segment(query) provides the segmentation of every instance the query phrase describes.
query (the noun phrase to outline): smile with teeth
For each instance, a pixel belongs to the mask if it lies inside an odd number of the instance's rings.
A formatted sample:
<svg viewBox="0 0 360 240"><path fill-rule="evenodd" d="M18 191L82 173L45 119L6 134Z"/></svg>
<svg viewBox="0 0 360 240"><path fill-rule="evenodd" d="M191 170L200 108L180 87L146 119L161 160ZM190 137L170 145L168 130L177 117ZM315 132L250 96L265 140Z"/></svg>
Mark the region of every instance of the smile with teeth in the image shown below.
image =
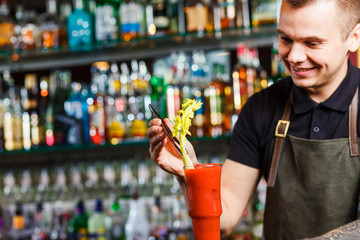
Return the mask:
<svg viewBox="0 0 360 240"><path fill-rule="evenodd" d="M312 68L299 68L293 67L294 70L298 72L303 72L308 71L314 69L314 67Z"/></svg>

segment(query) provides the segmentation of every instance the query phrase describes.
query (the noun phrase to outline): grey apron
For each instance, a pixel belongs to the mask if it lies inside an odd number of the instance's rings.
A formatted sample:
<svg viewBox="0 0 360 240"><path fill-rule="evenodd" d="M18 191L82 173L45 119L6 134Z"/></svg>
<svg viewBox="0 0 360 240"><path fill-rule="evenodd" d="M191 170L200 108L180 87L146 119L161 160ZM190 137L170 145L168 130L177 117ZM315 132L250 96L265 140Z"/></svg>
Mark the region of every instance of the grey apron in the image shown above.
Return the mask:
<svg viewBox="0 0 360 240"><path fill-rule="evenodd" d="M282 120L280 120L276 129L276 141L268 179L268 186L264 222L264 236L266 240L291 240L318 236L356 219L359 196L360 178L360 163L358 151L357 127L358 89L349 108L349 139L345 138L325 140L309 140L286 135L290 122L288 122L292 107L290 96L285 108Z"/></svg>

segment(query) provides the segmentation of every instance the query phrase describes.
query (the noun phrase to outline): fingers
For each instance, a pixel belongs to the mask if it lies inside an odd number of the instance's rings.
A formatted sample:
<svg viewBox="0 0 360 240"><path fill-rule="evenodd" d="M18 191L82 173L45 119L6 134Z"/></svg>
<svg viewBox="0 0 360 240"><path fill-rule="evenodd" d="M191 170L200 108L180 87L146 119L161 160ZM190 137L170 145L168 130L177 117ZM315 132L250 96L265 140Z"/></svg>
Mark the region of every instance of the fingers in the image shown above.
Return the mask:
<svg viewBox="0 0 360 240"><path fill-rule="evenodd" d="M154 162L158 164L160 152L162 151L163 147L164 146L167 139L166 138L160 141L156 144L152 144L150 147L149 151L150 151L151 158Z"/></svg>
<svg viewBox="0 0 360 240"><path fill-rule="evenodd" d="M164 131L163 130L161 126L161 120L157 118L150 120L148 130L147 128L146 134L149 139L150 139L160 133Z"/></svg>
<svg viewBox="0 0 360 240"><path fill-rule="evenodd" d="M160 133L150 138L150 153L152 152L155 147L162 143L162 142L165 138L165 133L163 132Z"/></svg>
<svg viewBox="0 0 360 240"><path fill-rule="evenodd" d="M155 119L151 119L149 122L149 127L154 126L161 126L161 119L157 118L153 118Z"/></svg>

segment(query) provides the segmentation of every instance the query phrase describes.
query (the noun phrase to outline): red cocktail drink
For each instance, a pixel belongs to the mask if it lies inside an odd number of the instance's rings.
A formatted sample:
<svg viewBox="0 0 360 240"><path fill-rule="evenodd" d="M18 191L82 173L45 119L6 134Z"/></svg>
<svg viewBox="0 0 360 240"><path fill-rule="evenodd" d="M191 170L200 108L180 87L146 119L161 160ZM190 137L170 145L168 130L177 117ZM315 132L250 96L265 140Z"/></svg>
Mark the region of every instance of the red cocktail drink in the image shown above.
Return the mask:
<svg viewBox="0 0 360 240"><path fill-rule="evenodd" d="M220 240L220 216L222 212L220 190L221 164L195 164L194 169L186 168L184 169L186 178L189 202L189 214L192 220L194 235L194 240Z"/></svg>

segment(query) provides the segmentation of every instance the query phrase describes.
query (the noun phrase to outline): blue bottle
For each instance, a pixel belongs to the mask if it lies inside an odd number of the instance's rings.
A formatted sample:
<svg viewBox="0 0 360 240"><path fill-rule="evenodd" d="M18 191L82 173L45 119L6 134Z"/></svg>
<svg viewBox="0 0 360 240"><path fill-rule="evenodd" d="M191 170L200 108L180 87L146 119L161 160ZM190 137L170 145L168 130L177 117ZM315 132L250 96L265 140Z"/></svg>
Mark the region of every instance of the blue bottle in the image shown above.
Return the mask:
<svg viewBox="0 0 360 240"><path fill-rule="evenodd" d="M75 144L88 143L90 139L89 136L89 119L87 101L86 103L87 97L87 91L86 87L81 87L81 84L77 82L72 82L72 92L68 100L64 103L64 107L66 115L72 118L76 123L72 124L67 134L67 140L68 144Z"/></svg>
<svg viewBox="0 0 360 240"><path fill-rule="evenodd" d="M93 41L93 32L91 15L85 11L84 7L83 0L74 0L74 9L72 13L68 17L67 24L69 43L69 47L71 50L86 49L90 49Z"/></svg>

